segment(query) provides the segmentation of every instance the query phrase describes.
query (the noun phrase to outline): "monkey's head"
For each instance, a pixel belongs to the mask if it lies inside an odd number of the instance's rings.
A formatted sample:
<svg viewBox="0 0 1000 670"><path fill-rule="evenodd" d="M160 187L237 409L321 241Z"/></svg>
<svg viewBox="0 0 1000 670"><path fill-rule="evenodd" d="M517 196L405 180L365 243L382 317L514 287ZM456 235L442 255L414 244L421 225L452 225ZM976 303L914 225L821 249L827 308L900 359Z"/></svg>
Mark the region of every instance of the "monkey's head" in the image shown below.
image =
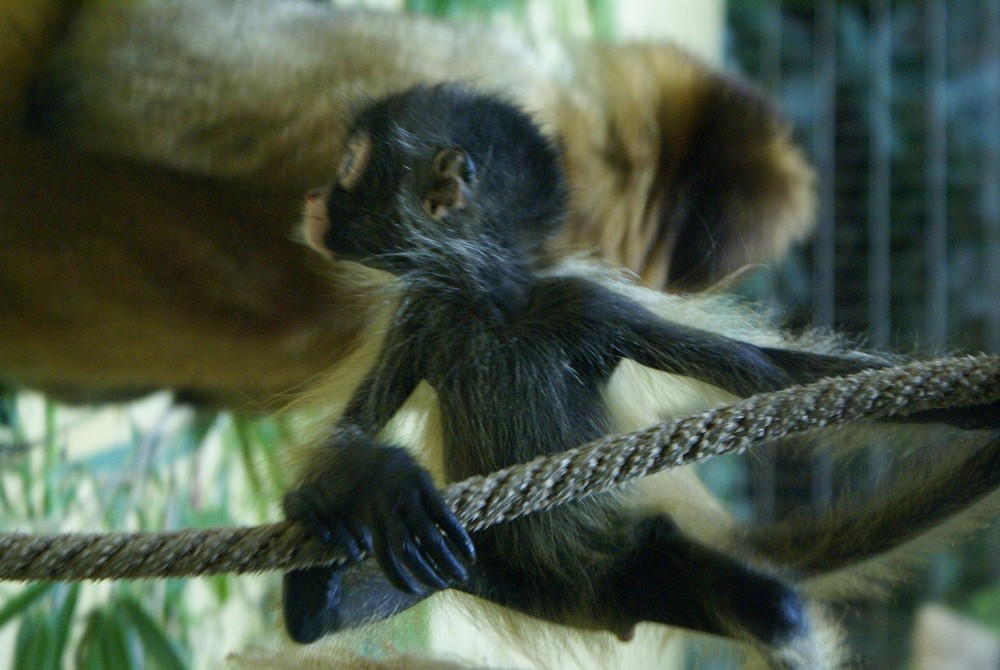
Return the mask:
<svg viewBox="0 0 1000 670"><path fill-rule="evenodd" d="M474 94L458 86L418 87L377 101L360 112L350 128L342 161L332 185L324 191L308 193L304 229L306 242L331 258L353 261L395 273L405 272L432 252L458 248L508 250L530 257L538 252L545 240L559 231L565 209L565 186L556 151L524 112L494 97Z"/></svg>

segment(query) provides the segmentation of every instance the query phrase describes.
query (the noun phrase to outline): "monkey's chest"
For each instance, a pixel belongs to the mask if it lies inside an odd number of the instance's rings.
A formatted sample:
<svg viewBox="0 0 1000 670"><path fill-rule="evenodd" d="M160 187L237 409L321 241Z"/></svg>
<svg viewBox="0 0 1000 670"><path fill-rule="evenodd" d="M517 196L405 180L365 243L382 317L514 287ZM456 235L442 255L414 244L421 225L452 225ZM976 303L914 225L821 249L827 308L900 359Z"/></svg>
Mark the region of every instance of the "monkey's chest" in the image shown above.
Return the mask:
<svg viewBox="0 0 1000 670"><path fill-rule="evenodd" d="M517 337L497 337L489 333L441 349L436 357L439 374L429 375L428 380L438 393L449 479L487 473L541 454L569 449L608 433L609 425L600 390L603 379L567 353L564 345L539 337L526 341Z"/></svg>

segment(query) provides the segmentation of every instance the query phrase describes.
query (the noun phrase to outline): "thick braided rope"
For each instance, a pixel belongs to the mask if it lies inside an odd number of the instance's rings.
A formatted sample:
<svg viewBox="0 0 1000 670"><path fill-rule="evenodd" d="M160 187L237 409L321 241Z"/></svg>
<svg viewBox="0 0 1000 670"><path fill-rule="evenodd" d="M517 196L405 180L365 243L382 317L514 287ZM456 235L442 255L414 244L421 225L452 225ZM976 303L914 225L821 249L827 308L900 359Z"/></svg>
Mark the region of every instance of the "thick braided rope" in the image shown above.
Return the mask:
<svg viewBox="0 0 1000 670"><path fill-rule="evenodd" d="M630 479L720 454L745 450L754 445L825 426L904 415L932 409L965 407L1000 401L1000 355L944 359L864 372L757 396L716 409L604 440L448 486L444 497L470 532L618 485ZM329 549L310 538L296 523L283 522L259 526L153 532L35 535L20 533L0 534L0 580L70 580L163 577L284 570L334 561Z"/></svg>

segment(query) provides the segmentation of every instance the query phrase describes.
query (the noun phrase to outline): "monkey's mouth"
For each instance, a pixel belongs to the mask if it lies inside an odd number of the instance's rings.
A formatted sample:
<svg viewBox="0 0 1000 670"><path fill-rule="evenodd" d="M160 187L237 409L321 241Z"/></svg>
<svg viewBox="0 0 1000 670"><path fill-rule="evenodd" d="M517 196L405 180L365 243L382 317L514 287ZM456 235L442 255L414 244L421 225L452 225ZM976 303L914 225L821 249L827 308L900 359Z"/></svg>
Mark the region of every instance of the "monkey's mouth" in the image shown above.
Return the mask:
<svg viewBox="0 0 1000 670"><path fill-rule="evenodd" d="M327 189L312 189L305 196L305 213L302 228L303 235L308 245L320 253L333 260L334 254L325 240L330 228L327 201L328 193Z"/></svg>

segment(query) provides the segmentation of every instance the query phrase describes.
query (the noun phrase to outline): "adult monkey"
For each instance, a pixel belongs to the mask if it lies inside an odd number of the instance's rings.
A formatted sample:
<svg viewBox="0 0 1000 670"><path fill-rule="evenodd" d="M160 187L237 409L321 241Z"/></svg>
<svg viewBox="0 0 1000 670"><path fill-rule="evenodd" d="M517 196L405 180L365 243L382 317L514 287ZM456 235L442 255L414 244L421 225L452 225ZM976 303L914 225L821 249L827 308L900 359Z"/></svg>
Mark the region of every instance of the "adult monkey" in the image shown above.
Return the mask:
<svg viewBox="0 0 1000 670"><path fill-rule="evenodd" d="M487 90L505 91L565 138L564 154L573 194L568 240L627 264L656 286L703 287L744 264L779 254L810 227L813 178L779 118L761 95L662 46L565 44L557 64L548 64L512 36L402 15L339 11L307 0L250 0L241 3L152 0L140 2L2 2L0 10L2 62L0 152L9 157L0 178L0 281L5 335L0 341L0 376L80 399L127 396L162 387L241 408L264 407L340 359L364 321L363 300L322 280L307 251L287 242L302 191L324 180L339 154L347 111L366 98L420 82L459 78Z"/></svg>

